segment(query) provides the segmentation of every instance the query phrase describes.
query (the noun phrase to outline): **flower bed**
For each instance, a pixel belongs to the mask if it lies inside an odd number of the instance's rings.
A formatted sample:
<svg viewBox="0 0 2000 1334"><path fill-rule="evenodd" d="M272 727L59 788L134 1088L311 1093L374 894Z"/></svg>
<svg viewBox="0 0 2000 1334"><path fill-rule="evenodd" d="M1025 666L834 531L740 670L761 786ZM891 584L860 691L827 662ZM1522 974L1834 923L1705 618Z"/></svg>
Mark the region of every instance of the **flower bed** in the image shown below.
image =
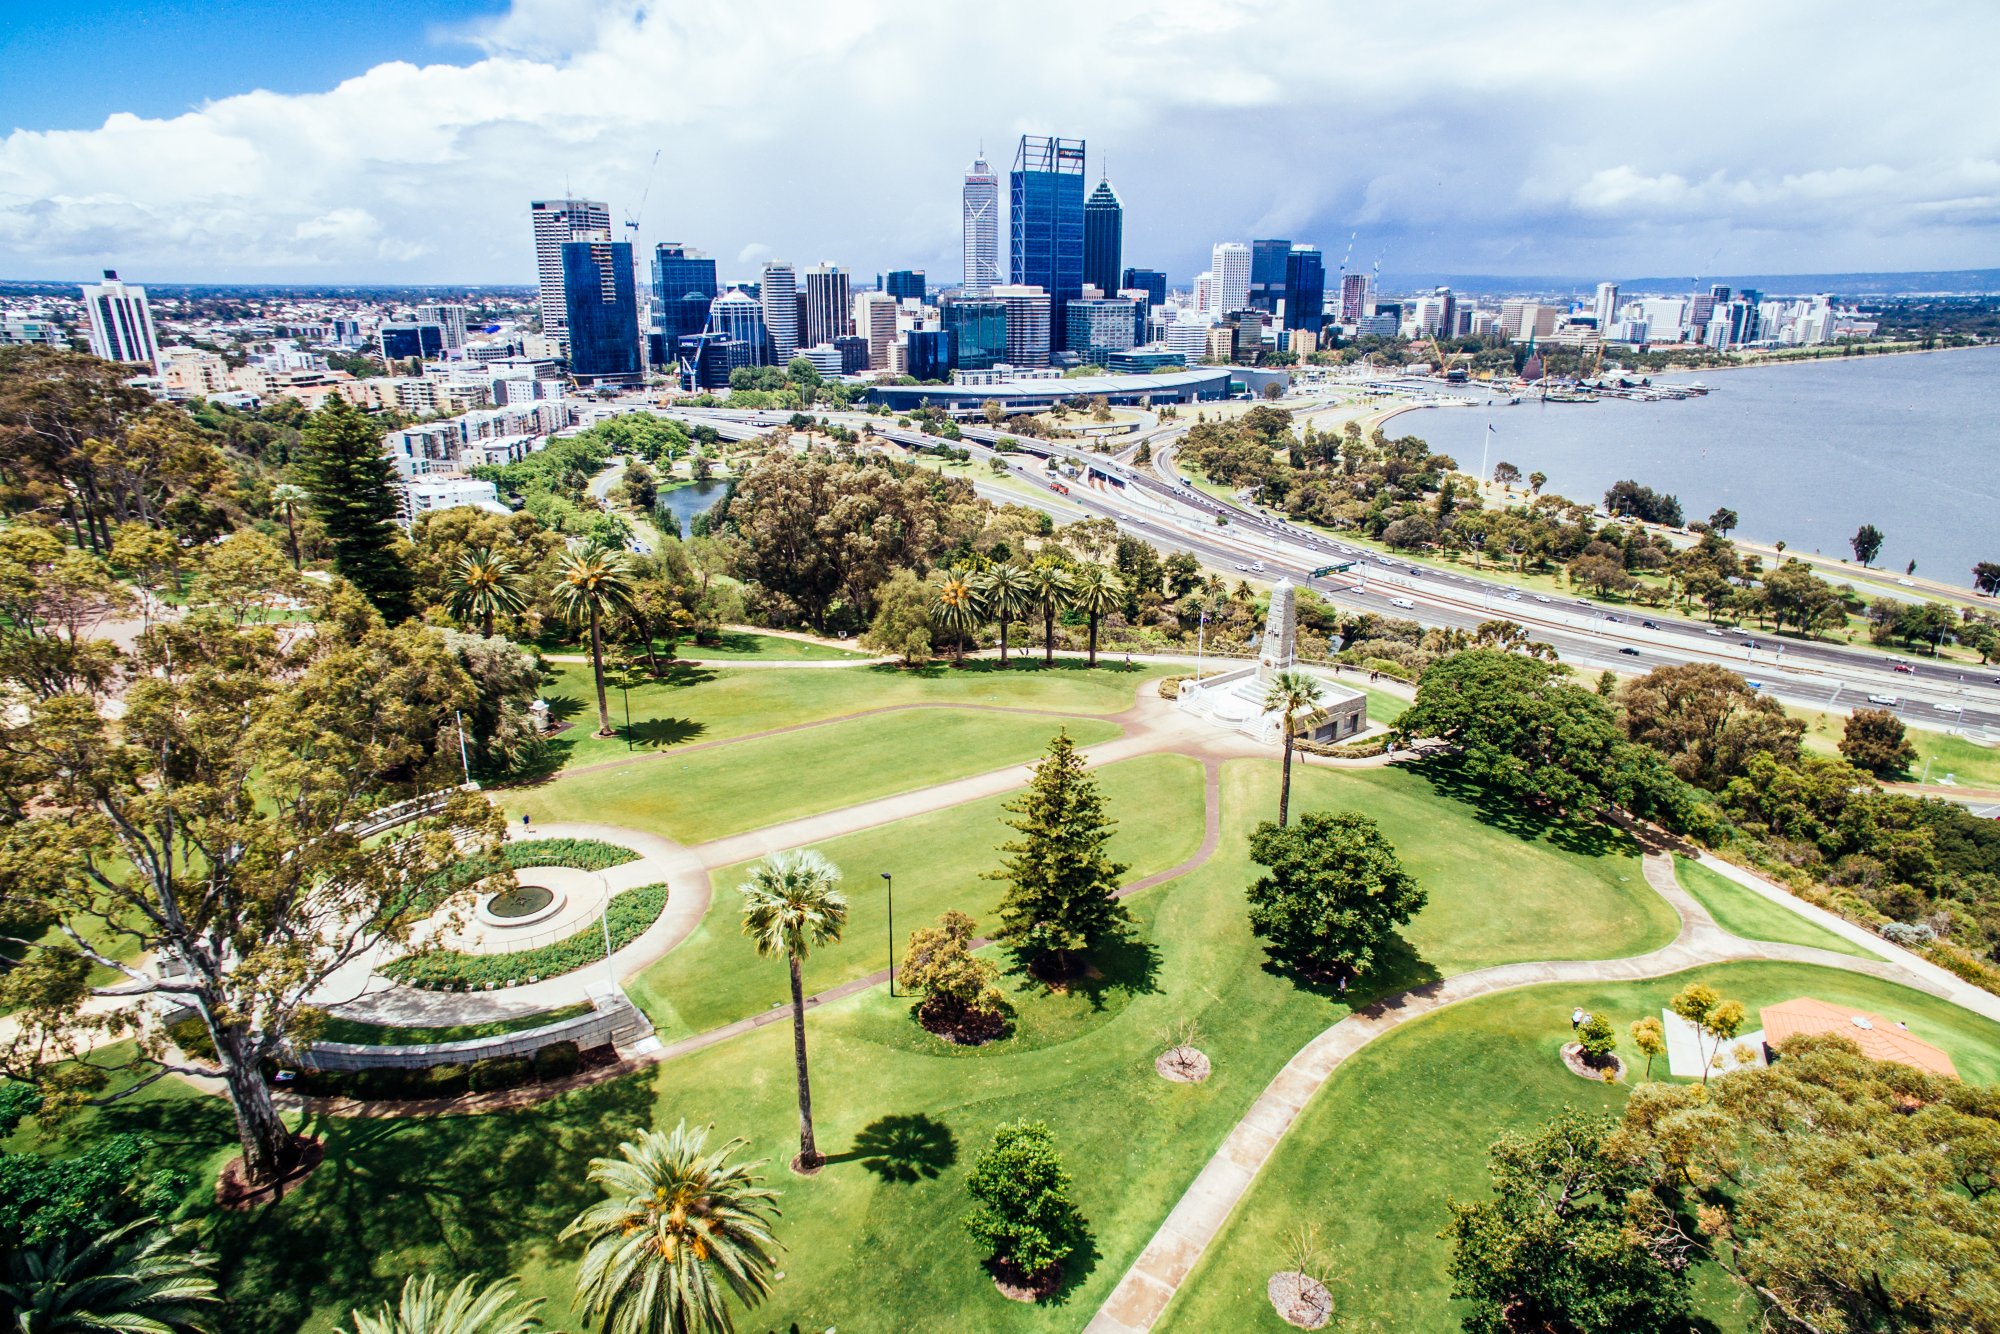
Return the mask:
<svg viewBox="0 0 2000 1334"><path fill-rule="evenodd" d="M490 989L555 976L601 961L605 956L604 927L595 920L568 937L537 948L499 954L468 954L446 950L421 952L392 961L380 969L384 975L420 988L442 990ZM608 907L612 952L640 937L659 916L667 901L668 887L662 883L632 889L613 897Z"/></svg>

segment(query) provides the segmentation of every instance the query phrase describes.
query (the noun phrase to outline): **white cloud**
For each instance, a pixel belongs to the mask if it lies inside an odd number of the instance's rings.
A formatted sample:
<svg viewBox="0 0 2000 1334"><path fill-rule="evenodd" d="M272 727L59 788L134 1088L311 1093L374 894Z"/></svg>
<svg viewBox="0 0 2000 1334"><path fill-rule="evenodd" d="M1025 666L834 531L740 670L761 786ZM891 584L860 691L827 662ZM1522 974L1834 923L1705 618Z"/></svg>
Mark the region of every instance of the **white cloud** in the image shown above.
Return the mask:
<svg viewBox="0 0 2000 1334"><path fill-rule="evenodd" d="M1859 0L1667 3L1626 10L1560 5L1541 15L1465 1L1363 9L1311 0L1021 1L973 9L908 0L740 0L721 6L662 0L516 0L509 14L459 33L484 55L469 66L387 63L317 94L232 96L169 119L114 115L92 130L20 128L0 141L0 274L63 277L106 265L157 279L530 281L527 201L570 189L634 210L655 148L662 150L639 240L681 239L748 268L774 252L804 263L829 257L865 274L910 264L957 277L957 176L980 143L1003 169L1023 131L1086 137L1127 200L1127 257L1189 276L1215 240L1277 231L1341 252L1357 227L1356 262L1394 269L1633 274L1686 269L1719 252L1736 272L1990 264L2000 223L2000 159L1988 123L1962 102L2000 33L2000 11L1938 3L1901 6L1892 26Z"/></svg>

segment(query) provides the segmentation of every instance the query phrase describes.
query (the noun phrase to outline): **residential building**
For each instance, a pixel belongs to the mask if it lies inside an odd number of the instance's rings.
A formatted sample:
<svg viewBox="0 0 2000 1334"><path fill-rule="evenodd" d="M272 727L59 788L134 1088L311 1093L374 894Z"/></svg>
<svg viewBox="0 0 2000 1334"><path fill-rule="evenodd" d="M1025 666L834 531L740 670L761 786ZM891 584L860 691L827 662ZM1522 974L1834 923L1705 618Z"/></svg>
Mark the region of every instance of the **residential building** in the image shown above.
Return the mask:
<svg viewBox="0 0 2000 1334"><path fill-rule="evenodd" d="M531 216L536 252L538 279L538 304L543 334L562 344L566 336L567 300L564 284L563 246L580 234L610 234L611 222L607 205L599 201L565 198L531 202Z"/></svg>
<svg viewBox="0 0 2000 1334"><path fill-rule="evenodd" d="M963 289L969 295L979 295L1005 280L1002 264L1001 240L1002 204L999 178L981 154L964 175L962 194Z"/></svg>
<svg viewBox="0 0 2000 1334"><path fill-rule="evenodd" d="M941 329L911 330L906 336L906 368L904 372L920 381L943 381L948 379L952 370L953 350L951 333Z"/></svg>
<svg viewBox="0 0 2000 1334"><path fill-rule="evenodd" d="M460 476L408 480L398 486L399 520L405 529L412 527L417 517L440 510L468 506L500 514L512 513L498 498L495 483Z"/></svg>
<svg viewBox="0 0 2000 1334"><path fill-rule="evenodd" d="M1283 329L1287 331L1304 331L1317 335L1324 325L1325 281L1323 257L1316 247L1301 245L1292 248L1286 253L1283 286Z"/></svg>
<svg viewBox="0 0 2000 1334"><path fill-rule="evenodd" d="M1618 284L1611 282L1601 282L1597 285L1593 310L1599 331L1608 330L1615 321L1617 316L1620 289Z"/></svg>
<svg viewBox="0 0 2000 1334"><path fill-rule="evenodd" d="M1051 297L1039 286L1020 284L994 285L988 295L1004 304L1006 315L1007 362L1017 367L1040 368L1050 365Z"/></svg>
<svg viewBox="0 0 2000 1334"><path fill-rule="evenodd" d="M880 371L888 368L891 347L896 341L896 323L897 301L886 292L863 292L855 298L855 327L858 335L866 340L868 369Z"/></svg>
<svg viewBox="0 0 2000 1334"><path fill-rule="evenodd" d="M812 346L824 345L830 348L836 338L844 336L850 331L849 318L852 303L849 273L828 263L809 267L803 272L805 323L801 334L805 343Z"/></svg>
<svg viewBox="0 0 2000 1334"><path fill-rule="evenodd" d="M768 359L768 364L782 367L790 361L799 344L799 318L796 273L789 263L774 261L763 265L760 293Z"/></svg>
<svg viewBox="0 0 2000 1334"><path fill-rule="evenodd" d="M163 351L163 378L171 396L208 397L230 389L228 367L223 357L213 352L194 347L176 346Z"/></svg>
<svg viewBox="0 0 2000 1334"><path fill-rule="evenodd" d="M1289 239L1261 239L1251 241L1251 257L1247 305L1274 315L1285 293L1289 258L1294 245Z"/></svg>
<svg viewBox="0 0 2000 1334"><path fill-rule="evenodd" d="M37 344L58 347L64 346L66 342L62 329L56 322L40 315L14 316L0 317L0 345Z"/></svg>
<svg viewBox="0 0 2000 1334"><path fill-rule="evenodd" d="M415 310L415 323L436 325L440 329L444 354L448 356L462 355L467 345L467 310L465 306L456 304L429 303L418 305Z"/></svg>
<svg viewBox="0 0 2000 1334"><path fill-rule="evenodd" d="M1251 272L1251 252L1248 246L1233 241L1215 244L1212 253L1212 306L1207 308L1216 313L1224 313L1244 308L1249 304Z"/></svg>
<svg viewBox="0 0 2000 1334"><path fill-rule="evenodd" d="M1084 202L1084 226L1083 285L1096 287L1102 296L1118 290L1122 261L1122 202L1107 178L1102 178Z"/></svg>
<svg viewBox="0 0 2000 1334"><path fill-rule="evenodd" d="M1071 300L1065 308L1065 348L1082 356L1085 362L1102 365L1112 353L1128 350L1135 345L1134 302L1126 298L1083 299Z"/></svg>
<svg viewBox="0 0 2000 1334"><path fill-rule="evenodd" d="M912 299L921 304L926 296L926 276L923 270L892 270L885 276L882 289L899 304ZM994 189L997 197L997 181Z"/></svg>
<svg viewBox="0 0 2000 1334"><path fill-rule="evenodd" d="M1203 360L1208 350L1208 322L1197 315L1185 313L1166 328L1164 341L1167 349L1179 357L1183 365L1193 366Z"/></svg>
<svg viewBox="0 0 2000 1334"><path fill-rule="evenodd" d="M1192 308L1195 312L1205 316L1213 314L1219 309L1217 297L1215 275L1211 270L1200 274L1195 278L1192 291Z"/></svg>
<svg viewBox="0 0 2000 1334"><path fill-rule="evenodd" d="M651 363L660 366L677 356L681 338L700 335L707 324L710 306L718 294L716 260L680 243L663 243L656 245L652 262L652 296L649 337Z"/></svg>
<svg viewBox="0 0 2000 1334"><path fill-rule="evenodd" d="M608 230L566 242L562 248L569 370L578 381L639 383L644 375L638 323L635 274L629 242L612 241Z"/></svg>
<svg viewBox="0 0 2000 1334"><path fill-rule="evenodd" d="M89 344L92 354L104 360L145 366L157 372L160 368L157 339L145 288L122 283L115 270L106 269L101 283L82 285L81 292L88 319Z"/></svg>
<svg viewBox="0 0 2000 1334"><path fill-rule="evenodd" d="M1233 325L1226 324L1207 327L1205 334L1205 356L1209 361L1226 364L1237 360L1237 328Z"/></svg>
<svg viewBox="0 0 2000 1334"><path fill-rule="evenodd" d="M1009 361L1007 302L999 297L945 297L939 305L941 326L954 337L954 367L962 371L981 371Z"/></svg>
<svg viewBox="0 0 2000 1334"><path fill-rule="evenodd" d="M1080 297L1083 283L1085 141L1038 136L1022 136L1011 176L1010 287L1040 287L1048 302L1048 328L1045 336L1052 351L1060 347L1062 306L1069 300Z"/></svg>
<svg viewBox="0 0 2000 1334"><path fill-rule="evenodd" d="M1139 268L1125 268L1122 273L1118 289L1142 289L1146 292L1149 310L1164 306L1166 302L1166 275L1161 271Z"/></svg>

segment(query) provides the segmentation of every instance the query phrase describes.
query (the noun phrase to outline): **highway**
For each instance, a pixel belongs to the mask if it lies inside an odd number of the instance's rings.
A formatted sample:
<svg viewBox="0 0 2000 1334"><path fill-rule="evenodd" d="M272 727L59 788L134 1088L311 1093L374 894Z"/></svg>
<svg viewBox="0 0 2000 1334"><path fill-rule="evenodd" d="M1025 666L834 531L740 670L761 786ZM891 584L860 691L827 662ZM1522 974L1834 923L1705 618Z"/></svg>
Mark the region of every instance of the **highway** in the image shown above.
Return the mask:
<svg viewBox="0 0 2000 1334"><path fill-rule="evenodd" d="M1894 659L1861 649L1720 629L1666 614L1535 595L1468 574L1423 570L1229 500L1220 500L1179 481L1172 465L1174 445L1191 423L1152 421L1139 433L1121 437L1120 455L1129 455L1143 439L1153 446L1152 471L1076 448L1073 442L1014 437L1024 453L996 454L991 447L1004 434L983 425L962 425L961 445L981 460L1004 458L1012 475L1038 489L1047 487L1046 459L1082 470L1063 497L1051 492L1039 507L1062 519L1084 514L1106 518L1164 551L1186 551L1217 572L1264 583L1284 576L1337 604L1434 626L1470 629L1501 617L1520 623L1577 669L1636 672L1667 663L1703 661L1725 664L1786 704L1843 712L1854 707L1889 707L1910 725L2000 741L2000 667L1974 671L1917 662L1908 673L1893 670ZM688 422L705 422L730 438L749 438L783 422L788 414L681 408L667 413ZM862 414L830 414L855 429L870 425L877 439L912 448L938 445L939 439ZM996 503L1034 503L973 474L975 488ZM1352 570L1313 579L1312 570L1350 561ZM1307 413L1327 405L1306 403L1293 410Z"/></svg>

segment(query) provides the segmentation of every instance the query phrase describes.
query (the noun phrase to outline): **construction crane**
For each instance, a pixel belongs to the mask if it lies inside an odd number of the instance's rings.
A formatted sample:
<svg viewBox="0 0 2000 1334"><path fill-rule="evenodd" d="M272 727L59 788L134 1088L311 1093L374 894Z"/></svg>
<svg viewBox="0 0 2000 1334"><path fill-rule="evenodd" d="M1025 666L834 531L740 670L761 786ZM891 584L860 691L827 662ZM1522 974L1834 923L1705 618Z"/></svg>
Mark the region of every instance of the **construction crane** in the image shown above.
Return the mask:
<svg viewBox="0 0 2000 1334"><path fill-rule="evenodd" d="M656 148L637 209L626 215L624 225L631 233L630 239L636 247L641 219L662 150Z"/></svg>

